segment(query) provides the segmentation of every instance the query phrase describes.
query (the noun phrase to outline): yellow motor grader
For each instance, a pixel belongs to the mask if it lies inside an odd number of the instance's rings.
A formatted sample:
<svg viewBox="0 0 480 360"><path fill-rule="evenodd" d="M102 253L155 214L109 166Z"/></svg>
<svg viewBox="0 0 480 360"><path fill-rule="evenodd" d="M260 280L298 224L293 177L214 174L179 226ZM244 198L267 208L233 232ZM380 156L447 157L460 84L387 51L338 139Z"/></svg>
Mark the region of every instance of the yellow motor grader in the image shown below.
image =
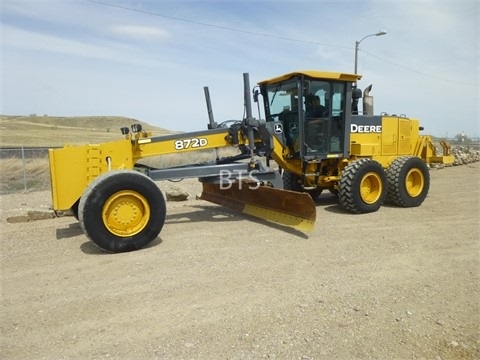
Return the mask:
<svg viewBox="0 0 480 360"><path fill-rule="evenodd" d="M363 92L355 86L361 76L355 74L315 71L297 71L261 82L251 91L248 74L244 74L244 96L245 114L243 119L219 125L214 121L208 88L204 88L210 122L206 130L163 136L153 136L137 124L122 129L123 139L112 142L50 149L49 153L53 206L55 211L71 210L78 220L86 236L102 249L112 252L123 252L142 248L156 238L164 225L166 210L164 197L154 181L195 177L203 183L201 198L251 215L306 231L312 228L316 220L315 198L325 189L336 195L341 206L350 213L366 213L378 210L385 200L402 207L418 207L427 196L430 183L428 163L453 163L449 145L442 142L443 152L438 155L429 135L420 135L421 127L417 119L393 115L373 115L373 104L368 87L363 95L363 112L359 115L358 104ZM240 150L238 155L216 159L210 163L201 163L165 168L155 168L142 164L140 160L154 156L176 153L185 153L236 146ZM252 116L252 93L259 110L258 119ZM264 120L260 115L260 102L263 102ZM272 168L271 160L278 165Z"/></svg>

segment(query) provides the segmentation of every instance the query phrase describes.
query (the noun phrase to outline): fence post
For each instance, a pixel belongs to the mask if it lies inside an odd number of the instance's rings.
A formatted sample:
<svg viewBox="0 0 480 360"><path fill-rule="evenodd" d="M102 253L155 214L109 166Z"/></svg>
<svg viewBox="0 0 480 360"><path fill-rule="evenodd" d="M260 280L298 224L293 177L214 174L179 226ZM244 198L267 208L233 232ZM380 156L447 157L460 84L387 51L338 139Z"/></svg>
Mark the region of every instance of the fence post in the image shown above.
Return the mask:
<svg viewBox="0 0 480 360"><path fill-rule="evenodd" d="M26 193L27 189L27 185L26 170L25 156L23 144L21 148L22 158L23 175L24 183L24 190Z"/></svg>

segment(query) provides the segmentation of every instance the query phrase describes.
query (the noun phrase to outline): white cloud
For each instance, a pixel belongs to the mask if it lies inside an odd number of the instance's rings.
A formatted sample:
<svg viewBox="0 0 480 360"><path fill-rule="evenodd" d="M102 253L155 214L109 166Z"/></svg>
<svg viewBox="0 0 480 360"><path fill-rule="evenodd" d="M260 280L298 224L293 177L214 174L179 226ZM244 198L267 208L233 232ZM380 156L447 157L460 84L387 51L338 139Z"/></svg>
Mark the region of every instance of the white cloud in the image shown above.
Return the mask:
<svg viewBox="0 0 480 360"><path fill-rule="evenodd" d="M162 40L170 37L170 33L167 31L159 27L150 26L132 25L114 25L109 28L115 34L125 36L133 39L150 41L157 40Z"/></svg>
<svg viewBox="0 0 480 360"><path fill-rule="evenodd" d="M107 47L70 39L17 28L12 26L5 25L2 27L3 35L3 46L6 48L18 48L28 50L47 52L51 52L59 54L63 54L101 59L114 58L112 51Z"/></svg>
<svg viewBox="0 0 480 360"><path fill-rule="evenodd" d="M177 62L156 57L148 54L135 44L101 39L95 41L97 42L84 40L80 41L75 39L26 30L12 26L2 25L3 37L3 51L6 56L14 53L16 49L33 52L37 54L43 53L47 53L70 56L74 59L87 59L100 60L106 63L119 63L130 64L136 66L148 66L152 67L161 66L167 68L173 68L177 67ZM32 57L38 56L32 53ZM52 64L56 61L52 59Z"/></svg>

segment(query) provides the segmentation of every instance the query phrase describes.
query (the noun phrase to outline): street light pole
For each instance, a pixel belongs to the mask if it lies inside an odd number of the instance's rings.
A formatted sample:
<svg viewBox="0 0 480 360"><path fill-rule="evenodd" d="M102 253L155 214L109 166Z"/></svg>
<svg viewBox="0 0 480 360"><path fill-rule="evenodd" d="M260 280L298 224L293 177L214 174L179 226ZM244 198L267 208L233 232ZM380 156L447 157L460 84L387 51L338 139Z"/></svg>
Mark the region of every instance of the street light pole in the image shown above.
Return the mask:
<svg viewBox="0 0 480 360"><path fill-rule="evenodd" d="M354 74L357 74L358 62L358 56L359 44L364 40L369 37L375 36L379 36L387 34L388 33L384 30L382 30L378 32L373 34L370 34L364 37L360 40L355 42L355 57L354 70Z"/></svg>
<svg viewBox="0 0 480 360"><path fill-rule="evenodd" d="M354 70L354 74L357 74L358 62L358 56L359 44L364 40L369 37L376 36L381 36L386 34L387 32L384 30L379 31L379 32L365 36L360 40L355 42L355 51ZM354 114L358 114L358 100L361 96L361 90L359 96L355 97L352 101L352 113ZM355 89L357 88L357 78L353 84L352 84L354 90L359 91L359 90Z"/></svg>

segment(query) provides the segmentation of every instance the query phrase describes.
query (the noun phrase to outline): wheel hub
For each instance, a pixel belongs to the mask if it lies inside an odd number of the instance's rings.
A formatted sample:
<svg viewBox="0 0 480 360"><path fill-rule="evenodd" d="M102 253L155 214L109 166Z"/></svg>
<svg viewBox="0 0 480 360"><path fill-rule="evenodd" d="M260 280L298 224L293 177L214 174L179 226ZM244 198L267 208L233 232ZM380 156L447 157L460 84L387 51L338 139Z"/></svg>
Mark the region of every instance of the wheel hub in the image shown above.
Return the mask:
<svg viewBox="0 0 480 360"><path fill-rule="evenodd" d="M412 168L407 174L405 180L405 184L406 190L409 196L413 197L417 197L418 196L422 193L424 186L424 178L423 174L419 169L415 168Z"/></svg>
<svg viewBox="0 0 480 360"><path fill-rule="evenodd" d="M107 200L104 206L102 214L103 221L107 229L114 234L121 237L128 237L139 233L144 229L150 217L150 208L147 201L142 195L137 192L129 190L125 190L114 194Z"/></svg>
<svg viewBox="0 0 480 360"><path fill-rule="evenodd" d="M373 172L369 172L363 176L361 182L360 191L360 195L363 201L368 204L372 204L376 202L380 198L382 191L382 181L379 175Z"/></svg>

